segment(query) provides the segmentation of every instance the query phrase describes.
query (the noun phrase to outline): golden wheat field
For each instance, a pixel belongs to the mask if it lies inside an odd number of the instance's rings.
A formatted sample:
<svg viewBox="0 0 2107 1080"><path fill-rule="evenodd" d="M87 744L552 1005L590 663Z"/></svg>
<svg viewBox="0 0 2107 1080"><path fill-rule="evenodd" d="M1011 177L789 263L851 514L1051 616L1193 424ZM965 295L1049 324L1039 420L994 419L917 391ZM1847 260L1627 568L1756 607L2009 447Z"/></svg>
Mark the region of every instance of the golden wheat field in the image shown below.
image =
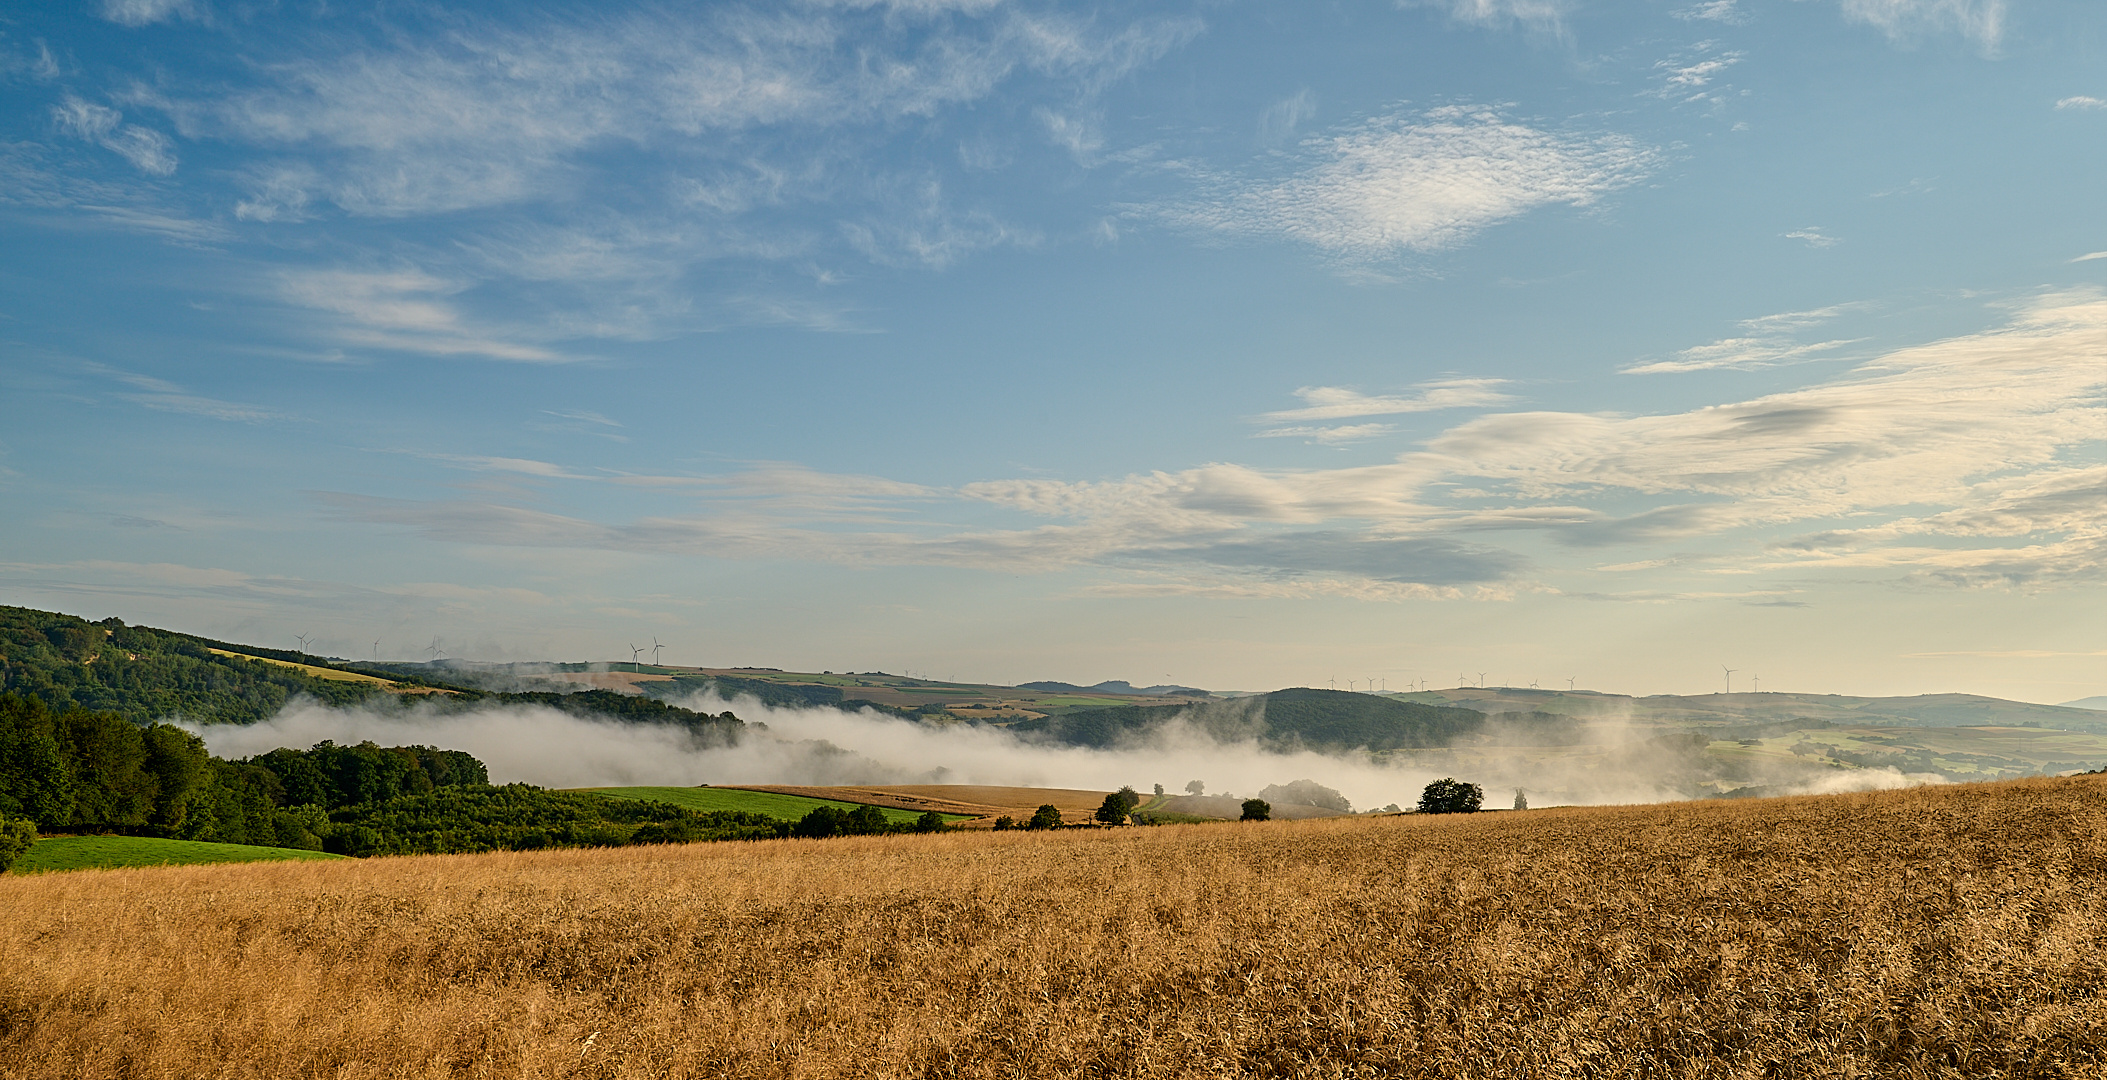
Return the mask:
<svg viewBox="0 0 2107 1080"><path fill-rule="evenodd" d="M1492 814L851 839L67 873L0 880L0 1077L1563 1077L2098 1076L2106 1060L2107 782L2087 777L1817 798Z"/></svg>

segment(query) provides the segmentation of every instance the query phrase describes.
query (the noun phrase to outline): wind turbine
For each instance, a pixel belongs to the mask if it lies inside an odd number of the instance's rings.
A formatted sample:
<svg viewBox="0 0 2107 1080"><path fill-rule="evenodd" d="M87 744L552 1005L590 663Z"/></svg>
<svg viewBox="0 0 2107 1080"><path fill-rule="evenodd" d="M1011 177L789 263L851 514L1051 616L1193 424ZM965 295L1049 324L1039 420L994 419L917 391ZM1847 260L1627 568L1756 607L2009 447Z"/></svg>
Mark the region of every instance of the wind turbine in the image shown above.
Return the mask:
<svg viewBox="0 0 2107 1080"><path fill-rule="evenodd" d="M639 660L642 649L635 646L631 642L630 647L632 648L633 656L632 663L633 671L640 671Z"/></svg>
<svg viewBox="0 0 2107 1080"><path fill-rule="evenodd" d="M1725 673L1726 694L1731 694L1731 677L1735 669L1728 668L1722 664L1722 668Z"/></svg>
<svg viewBox="0 0 2107 1080"><path fill-rule="evenodd" d="M1754 675L1752 678L1754 685L1754 692L1760 693L1760 675Z"/></svg>
<svg viewBox="0 0 2107 1080"><path fill-rule="evenodd" d="M306 655L308 651L308 642L312 639L307 634L296 634L296 640L301 644L301 654Z"/></svg>
<svg viewBox="0 0 2107 1080"><path fill-rule="evenodd" d="M373 654L374 660L377 664L378 650L378 646L381 642L377 638L373 643Z"/></svg>
<svg viewBox="0 0 2107 1080"><path fill-rule="evenodd" d="M1532 679L1529 685L1529 689L1535 690L1539 688L1537 679Z"/></svg>
<svg viewBox="0 0 2107 1080"><path fill-rule="evenodd" d="M1484 688L1487 673L1481 671L1478 675L1478 684L1480 688Z"/></svg>
<svg viewBox="0 0 2107 1080"><path fill-rule="evenodd" d="M440 639L434 636L426 649L431 655L432 662L436 662L436 658L443 649L443 644Z"/></svg>
<svg viewBox="0 0 2107 1080"><path fill-rule="evenodd" d="M654 644L652 650L654 653L654 666L660 666L660 651L663 647L654 636L653 640Z"/></svg>
<svg viewBox="0 0 2107 1080"><path fill-rule="evenodd" d="M1577 677L1573 676L1569 676L1568 679L1569 686L1568 688L1570 693L1574 689L1574 685Z"/></svg>

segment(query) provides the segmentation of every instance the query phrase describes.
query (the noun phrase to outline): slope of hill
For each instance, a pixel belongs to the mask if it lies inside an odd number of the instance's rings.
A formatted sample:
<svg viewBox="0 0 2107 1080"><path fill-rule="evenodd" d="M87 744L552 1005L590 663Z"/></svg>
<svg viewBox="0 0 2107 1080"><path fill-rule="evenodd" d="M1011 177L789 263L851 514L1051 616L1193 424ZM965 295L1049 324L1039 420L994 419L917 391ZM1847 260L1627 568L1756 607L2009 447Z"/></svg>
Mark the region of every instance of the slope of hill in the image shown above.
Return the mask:
<svg viewBox="0 0 2107 1080"><path fill-rule="evenodd" d="M12 873L21 874L65 870L277 861L342 860L345 856L303 849L132 836L61 836L42 839L14 865Z"/></svg>
<svg viewBox="0 0 2107 1080"><path fill-rule="evenodd" d="M1371 695L1305 688L1293 688L1216 703L1141 706L1127 705L1080 711L1010 724L1011 731L1056 744L1109 748L1175 718L1225 740L1255 739L1273 746L1297 746L1320 750L1385 749L1443 746L1475 737L1482 731L1487 717L1477 711L1393 700Z"/></svg>

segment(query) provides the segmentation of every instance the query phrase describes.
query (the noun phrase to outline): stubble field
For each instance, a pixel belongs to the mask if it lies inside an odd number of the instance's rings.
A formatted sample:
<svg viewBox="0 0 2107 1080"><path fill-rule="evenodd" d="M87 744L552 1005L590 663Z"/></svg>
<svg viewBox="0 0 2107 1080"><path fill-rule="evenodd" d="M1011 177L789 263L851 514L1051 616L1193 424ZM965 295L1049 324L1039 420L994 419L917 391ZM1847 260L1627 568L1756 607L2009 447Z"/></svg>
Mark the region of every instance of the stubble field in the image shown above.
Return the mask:
<svg viewBox="0 0 2107 1080"><path fill-rule="evenodd" d="M847 839L68 873L0 880L0 1077L1425 1077L2100 1076L2107 976L2107 786L2089 777L1832 797L1479 815Z"/></svg>

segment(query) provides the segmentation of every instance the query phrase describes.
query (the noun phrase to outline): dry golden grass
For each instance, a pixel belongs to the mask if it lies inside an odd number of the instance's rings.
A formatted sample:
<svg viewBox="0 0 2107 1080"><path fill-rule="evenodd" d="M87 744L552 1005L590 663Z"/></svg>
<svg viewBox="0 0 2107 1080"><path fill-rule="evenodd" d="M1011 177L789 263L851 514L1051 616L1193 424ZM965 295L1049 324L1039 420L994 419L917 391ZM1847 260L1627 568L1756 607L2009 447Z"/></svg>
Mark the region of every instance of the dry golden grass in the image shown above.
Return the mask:
<svg viewBox="0 0 2107 1080"><path fill-rule="evenodd" d="M1827 798L1483 815L932 836L75 873L0 879L0 1076L11 1077L1311 1077L2098 1076L2102 1071L2107 786L2093 777Z"/></svg>

